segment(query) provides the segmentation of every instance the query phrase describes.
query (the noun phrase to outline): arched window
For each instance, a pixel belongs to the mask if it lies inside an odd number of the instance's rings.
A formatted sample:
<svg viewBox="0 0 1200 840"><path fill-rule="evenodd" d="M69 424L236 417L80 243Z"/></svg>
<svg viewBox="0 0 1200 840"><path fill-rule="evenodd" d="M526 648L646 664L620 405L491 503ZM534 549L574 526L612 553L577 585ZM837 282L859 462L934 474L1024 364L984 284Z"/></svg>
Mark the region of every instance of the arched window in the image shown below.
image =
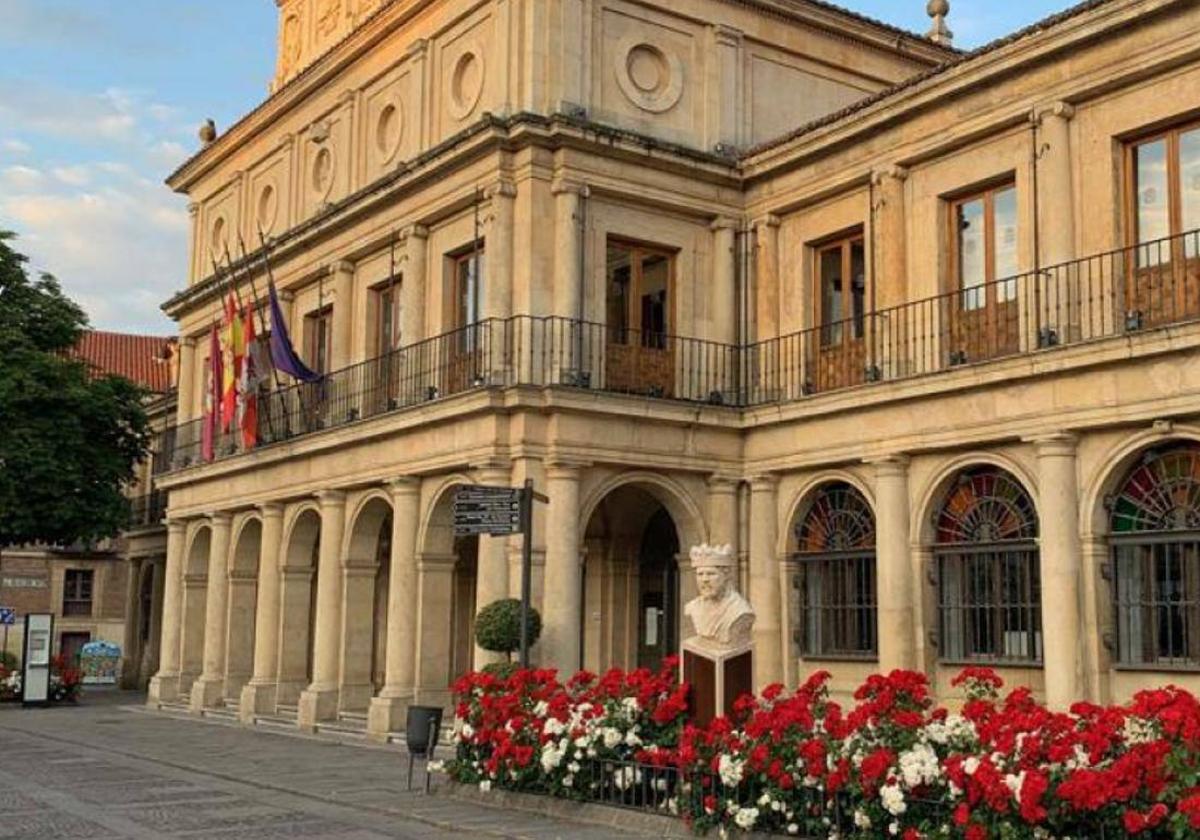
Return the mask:
<svg viewBox="0 0 1200 840"><path fill-rule="evenodd" d="M998 468L987 466L964 470L956 478L935 517L936 543L934 551L938 571L940 660L952 662L1011 662L1023 665L1041 662L1042 644L1037 513L1029 495L1012 475Z"/></svg>
<svg viewBox="0 0 1200 840"><path fill-rule="evenodd" d="M803 517L796 522L797 551L793 565L793 586L799 654L804 658L871 659L877 656L876 578L875 571L875 519L868 502L858 490L844 482L834 482L819 488Z"/></svg>
<svg viewBox="0 0 1200 840"><path fill-rule="evenodd" d="M1200 466L1200 447L1193 444L1178 444L1147 451L1126 477L1117 494L1110 499L1111 518L1110 522L1119 665L1200 668Z"/></svg>

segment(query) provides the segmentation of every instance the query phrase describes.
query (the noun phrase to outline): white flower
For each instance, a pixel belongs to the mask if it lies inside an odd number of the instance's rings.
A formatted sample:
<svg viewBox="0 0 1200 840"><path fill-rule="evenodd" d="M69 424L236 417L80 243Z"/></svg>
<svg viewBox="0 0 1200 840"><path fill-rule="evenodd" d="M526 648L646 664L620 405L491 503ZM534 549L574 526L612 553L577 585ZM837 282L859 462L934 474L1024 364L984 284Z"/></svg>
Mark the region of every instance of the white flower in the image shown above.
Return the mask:
<svg viewBox="0 0 1200 840"><path fill-rule="evenodd" d="M719 760L718 767L718 771L722 781L727 787L733 787L739 784L743 779L744 762L737 760L726 754L722 754Z"/></svg>
<svg viewBox="0 0 1200 840"><path fill-rule="evenodd" d="M1123 728L1123 736L1128 745L1137 745L1157 740L1158 736L1153 723L1141 718L1130 717L1125 720Z"/></svg>
<svg viewBox="0 0 1200 840"><path fill-rule="evenodd" d="M461 730L461 734L464 739L469 739L473 737L474 731L470 724L463 722Z"/></svg>
<svg viewBox="0 0 1200 840"><path fill-rule="evenodd" d="M939 763L938 756L931 747L926 744L918 744L898 757L898 766L905 786L910 789L935 782L939 777Z"/></svg>
<svg viewBox="0 0 1200 840"><path fill-rule="evenodd" d="M535 706L533 712L534 716L541 718L545 717L548 713L549 709L548 703L544 700L538 702Z"/></svg>
<svg viewBox="0 0 1200 840"><path fill-rule="evenodd" d="M431 773L441 772L444 770L445 762L441 760L435 760L427 762L427 771Z"/></svg>
<svg viewBox="0 0 1200 840"><path fill-rule="evenodd" d="M558 767L564 756L563 751L555 748L553 744L545 744L542 749L540 761L543 771L548 774Z"/></svg>
<svg viewBox="0 0 1200 840"><path fill-rule="evenodd" d="M622 741L623 737L620 731L615 728L609 727L603 730L602 734L604 746L609 749L613 748Z"/></svg>
<svg viewBox="0 0 1200 840"><path fill-rule="evenodd" d="M771 798L769 793L763 793L757 801L757 805L765 807L770 804Z"/></svg>
<svg viewBox="0 0 1200 840"><path fill-rule="evenodd" d="M904 800L903 792L897 784L891 783L880 788L880 799L885 809L894 816L898 816L902 814L907 810L907 806Z"/></svg>
<svg viewBox="0 0 1200 840"><path fill-rule="evenodd" d="M980 764L979 760L975 756L971 756L963 761L962 766L964 773L969 776L973 776L978 769Z"/></svg>
<svg viewBox="0 0 1200 840"><path fill-rule="evenodd" d="M856 809L854 813L854 822L856 827L864 829L870 828L872 823L868 815L861 811Z"/></svg>
<svg viewBox="0 0 1200 840"><path fill-rule="evenodd" d="M556 718L550 718L544 722L543 731L547 734L553 736L561 735L566 730L566 725L561 721Z"/></svg>
<svg viewBox="0 0 1200 840"><path fill-rule="evenodd" d="M491 780L484 780L479 783L479 788L482 792L486 792L490 791L492 784Z"/></svg>
<svg viewBox="0 0 1200 840"><path fill-rule="evenodd" d="M1025 777L1025 770L1016 775L1010 774L1006 775L1004 781L1006 785L1010 790L1014 799L1019 801L1020 793Z"/></svg>
<svg viewBox="0 0 1200 840"><path fill-rule="evenodd" d="M631 730L624 736L624 743L628 746L637 747L642 745L642 740L636 733L636 731Z"/></svg>
<svg viewBox="0 0 1200 840"><path fill-rule="evenodd" d="M753 827L758 818L759 813L757 808L740 808L734 816L734 820L737 825L744 830L748 830Z"/></svg>
<svg viewBox="0 0 1200 840"><path fill-rule="evenodd" d="M900 828L899 824L894 821L889 824L888 829L890 834L894 836L899 834Z"/></svg>
<svg viewBox="0 0 1200 840"><path fill-rule="evenodd" d="M562 783L564 787L573 787L573 776L569 775L563 778Z"/></svg>
<svg viewBox="0 0 1200 840"><path fill-rule="evenodd" d="M582 766L577 762L573 761L568 764L567 768L570 773L575 774L579 772Z"/></svg>
<svg viewBox="0 0 1200 840"><path fill-rule="evenodd" d="M787 833L790 835L794 835L798 834L799 826L795 823L789 823L786 828Z"/></svg>

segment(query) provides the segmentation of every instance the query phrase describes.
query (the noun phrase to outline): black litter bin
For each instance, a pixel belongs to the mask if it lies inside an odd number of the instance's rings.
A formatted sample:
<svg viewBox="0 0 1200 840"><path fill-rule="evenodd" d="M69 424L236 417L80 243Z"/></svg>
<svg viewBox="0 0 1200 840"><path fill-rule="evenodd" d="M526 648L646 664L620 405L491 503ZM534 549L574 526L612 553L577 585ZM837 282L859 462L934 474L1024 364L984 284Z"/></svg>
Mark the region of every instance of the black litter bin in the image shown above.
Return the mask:
<svg viewBox="0 0 1200 840"><path fill-rule="evenodd" d="M407 711L406 734L406 745L409 753L408 786L411 790L413 762L415 757L423 758L426 762L426 792L429 788L428 762L435 752L443 715L442 707L422 706L410 706Z"/></svg>

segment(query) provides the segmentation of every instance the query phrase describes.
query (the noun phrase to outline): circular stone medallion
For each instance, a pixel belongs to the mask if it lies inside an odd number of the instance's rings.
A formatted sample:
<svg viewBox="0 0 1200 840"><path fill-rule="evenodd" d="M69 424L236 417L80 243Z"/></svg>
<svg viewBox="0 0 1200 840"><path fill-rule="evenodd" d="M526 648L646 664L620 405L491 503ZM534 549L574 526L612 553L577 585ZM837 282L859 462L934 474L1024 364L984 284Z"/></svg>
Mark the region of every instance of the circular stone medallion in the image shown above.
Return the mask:
<svg viewBox="0 0 1200 840"><path fill-rule="evenodd" d="M665 112L676 105L682 96L684 79L682 63L675 55L654 44L643 41L633 35L622 40L618 47L614 69L616 80L622 92L639 109L653 113Z"/></svg>
<svg viewBox="0 0 1200 840"><path fill-rule="evenodd" d="M334 163L332 150L328 146L320 148L313 161L312 170L312 189L322 199L327 198L332 189L334 178Z"/></svg>
<svg viewBox="0 0 1200 840"><path fill-rule="evenodd" d="M375 133L375 143L377 151L383 163L390 162L396 155L399 149L403 135L404 125L404 119L402 107L399 100L393 99L384 104L378 115Z"/></svg>
<svg viewBox="0 0 1200 840"><path fill-rule="evenodd" d="M476 44L469 44L461 53L455 61L450 74L448 108L451 115L457 119L464 119L474 110L482 94L485 68L482 49Z"/></svg>

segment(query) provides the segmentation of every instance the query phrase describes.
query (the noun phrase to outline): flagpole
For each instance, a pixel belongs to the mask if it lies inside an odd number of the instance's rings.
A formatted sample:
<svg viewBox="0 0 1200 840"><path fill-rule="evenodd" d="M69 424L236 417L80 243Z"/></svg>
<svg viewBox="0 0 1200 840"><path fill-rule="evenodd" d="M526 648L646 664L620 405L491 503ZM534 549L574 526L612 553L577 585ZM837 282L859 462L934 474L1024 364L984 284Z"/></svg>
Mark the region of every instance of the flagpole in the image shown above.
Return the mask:
<svg viewBox="0 0 1200 840"><path fill-rule="evenodd" d="M222 358L218 363L222 371L222 379L219 383L215 380L209 383L210 396L214 397L212 409L213 418L212 443L214 457L218 449L217 438L221 432L222 425L221 418L223 389L223 375L224 363ZM214 326L219 337L220 331L221 315L225 307L225 285L227 278L222 280L222 272L215 252L209 248L210 260L213 267L213 276L217 280L218 300L218 310L215 316ZM210 379L215 376L214 360L210 359L209 370ZM217 349L220 350L220 341L218 337Z"/></svg>
<svg viewBox="0 0 1200 840"><path fill-rule="evenodd" d="M269 245L262 227L257 227L261 247L263 254L264 268L268 279L269 289L274 289L275 285L269 253ZM285 433L289 437L291 436L290 421L282 389L279 392L281 406L283 407L285 420ZM305 404L305 389L297 386L296 391L302 417L308 413ZM272 357L272 368L275 373L276 381L278 388L278 370Z"/></svg>
<svg viewBox="0 0 1200 840"><path fill-rule="evenodd" d="M254 301L254 310L258 316L261 331L261 335L255 337L260 346L268 333L264 315L262 311L244 240L239 229L238 234L239 249L241 253L241 261L246 264L246 271ZM270 409L270 395L268 394L266 404L267 426L273 441L276 439L274 425ZM276 390L278 390L278 377L273 362L270 366L271 374ZM256 371L256 379L260 372ZM253 313L250 318L253 322ZM247 352L249 356L249 346Z"/></svg>

